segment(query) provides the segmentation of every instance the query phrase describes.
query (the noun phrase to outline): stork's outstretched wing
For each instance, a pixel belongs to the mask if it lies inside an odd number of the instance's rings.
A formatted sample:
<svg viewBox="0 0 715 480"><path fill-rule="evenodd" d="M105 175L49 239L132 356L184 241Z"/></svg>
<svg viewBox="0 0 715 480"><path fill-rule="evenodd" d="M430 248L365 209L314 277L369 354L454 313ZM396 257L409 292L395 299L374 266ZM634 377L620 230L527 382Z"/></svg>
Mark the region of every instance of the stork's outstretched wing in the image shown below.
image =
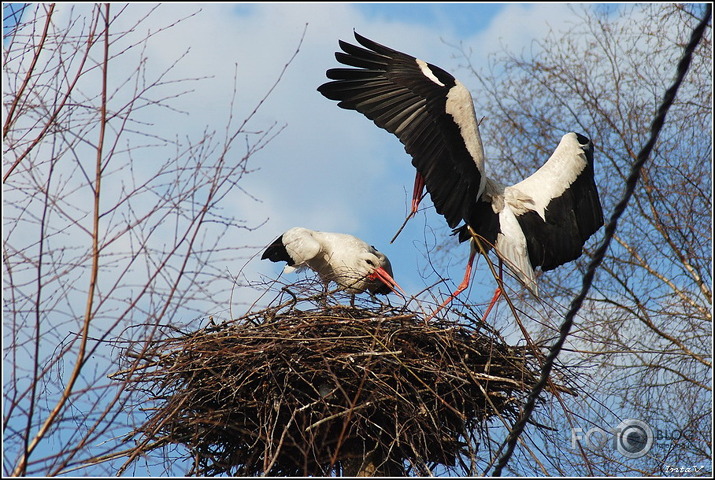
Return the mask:
<svg viewBox="0 0 715 480"><path fill-rule="evenodd" d="M470 93L461 83L443 69L377 43L355 33L355 38L365 49L340 40L341 51L335 54L339 62L353 68L338 68L327 70L327 77L333 80L320 86L318 91L329 99L337 100L340 107L362 113L380 127L394 134L404 145L406 151L412 158L412 164L422 176L437 211L445 217L449 225L454 228L468 215L467 198L477 199L484 187L483 149Z"/></svg>

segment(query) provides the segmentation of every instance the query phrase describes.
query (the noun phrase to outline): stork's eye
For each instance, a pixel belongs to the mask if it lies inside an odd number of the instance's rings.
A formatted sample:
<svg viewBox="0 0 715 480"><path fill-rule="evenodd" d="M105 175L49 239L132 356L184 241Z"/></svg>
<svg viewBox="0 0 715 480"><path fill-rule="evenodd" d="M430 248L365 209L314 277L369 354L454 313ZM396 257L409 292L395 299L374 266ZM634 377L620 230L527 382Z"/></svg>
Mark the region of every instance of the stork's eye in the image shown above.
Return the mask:
<svg viewBox="0 0 715 480"><path fill-rule="evenodd" d="M373 266L374 266L374 262L372 260L368 259L366 261L368 265Z"/></svg>

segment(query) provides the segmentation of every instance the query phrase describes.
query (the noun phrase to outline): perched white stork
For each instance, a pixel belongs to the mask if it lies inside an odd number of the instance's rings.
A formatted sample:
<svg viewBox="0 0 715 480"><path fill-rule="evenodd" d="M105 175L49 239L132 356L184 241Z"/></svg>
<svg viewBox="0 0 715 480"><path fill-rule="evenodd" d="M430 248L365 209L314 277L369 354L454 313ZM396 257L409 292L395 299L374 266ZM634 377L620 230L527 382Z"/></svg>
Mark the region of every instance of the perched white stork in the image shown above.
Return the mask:
<svg viewBox="0 0 715 480"><path fill-rule="evenodd" d="M308 267L316 272L324 283L334 282L351 294L361 293L367 291L372 294L388 294L396 288L403 292L392 276L392 269L389 259L375 248L357 237L347 234L316 231L300 227L295 227L288 230L279 237L264 251L262 258L277 262L284 261L288 263L283 270L288 273Z"/></svg>
<svg viewBox="0 0 715 480"><path fill-rule="evenodd" d="M579 257L585 241L603 225L602 209L594 179L592 143L585 136L572 132L565 135L548 161L531 176L513 186L504 186L486 176L483 147L471 95L464 85L443 69L367 39L355 32L355 38L364 48L339 40L342 51L334 54L339 62L353 68L337 68L326 71L330 81L317 88L328 99L339 101L338 106L360 112L380 127L394 134L403 144L417 171L411 213L415 214L425 185L437 211L456 232L461 243L470 239L471 249L464 279L457 289L437 310L441 309L468 286L473 262L477 250L475 242L482 240L485 251L494 248L498 256L526 287L538 295L534 269L550 270ZM485 316L501 294L499 286Z"/></svg>

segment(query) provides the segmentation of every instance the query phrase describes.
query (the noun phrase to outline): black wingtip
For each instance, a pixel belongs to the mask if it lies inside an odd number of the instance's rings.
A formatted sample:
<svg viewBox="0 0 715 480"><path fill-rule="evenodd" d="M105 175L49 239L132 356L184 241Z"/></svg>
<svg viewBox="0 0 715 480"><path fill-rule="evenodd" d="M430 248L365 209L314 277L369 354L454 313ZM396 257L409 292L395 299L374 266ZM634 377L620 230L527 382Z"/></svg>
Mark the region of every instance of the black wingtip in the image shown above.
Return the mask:
<svg viewBox="0 0 715 480"><path fill-rule="evenodd" d="M282 241L282 234L271 245L267 247L262 256L260 260L268 259L274 262L286 261L290 265L294 265L294 262L288 253Z"/></svg>
<svg viewBox="0 0 715 480"><path fill-rule="evenodd" d="M591 164L593 161L594 150L594 146L590 139L584 135L577 132L574 132L580 145L585 153L586 154L588 163Z"/></svg>
<svg viewBox="0 0 715 480"><path fill-rule="evenodd" d="M377 53L380 55L392 56L393 55L407 55L394 49L363 36L354 31L354 35L358 43L370 51Z"/></svg>
<svg viewBox="0 0 715 480"><path fill-rule="evenodd" d="M342 40L338 40L338 43L341 50L346 51L351 47L354 46L347 42ZM341 53L343 52L337 52L335 53L336 59L340 60L339 59L339 55L343 54Z"/></svg>
<svg viewBox="0 0 715 480"><path fill-rule="evenodd" d="M577 132L574 132L577 137L578 142L582 145L586 145L590 143L590 139L587 137Z"/></svg>

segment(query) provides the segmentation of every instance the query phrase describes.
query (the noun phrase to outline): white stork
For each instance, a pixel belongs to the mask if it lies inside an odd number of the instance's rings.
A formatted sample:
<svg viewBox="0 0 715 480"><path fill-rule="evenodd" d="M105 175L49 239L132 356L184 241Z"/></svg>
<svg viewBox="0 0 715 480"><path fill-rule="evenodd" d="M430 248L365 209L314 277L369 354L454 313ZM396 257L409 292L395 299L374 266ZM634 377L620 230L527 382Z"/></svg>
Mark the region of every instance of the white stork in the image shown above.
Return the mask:
<svg viewBox="0 0 715 480"><path fill-rule="evenodd" d="M347 234L316 231L300 227L295 227L288 230L275 240L263 253L262 258L277 262L283 261L288 262L283 271L288 273L308 267L316 272L324 283L334 282L351 294L361 293L367 291L371 294L388 294L396 288L403 292L392 276L392 269L389 259L375 248L357 237Z"/></svg>
<svg viewBox="0 0 715 480"><path fill-rule="evenodd" d="M334 54L339 62L352 68L337 68L326 71L330 81L317 88L328 99L339 101L338 106L360 112L380 127L395 135L403 144L417 171L413 196L411 215L415 214L425 185L438 213L444 216L449 226L455 230L460 242L470 240L471 249L464 279L457 289L437 310L441 309L468 286L478 241L488 250L494 247L498 256L527 288L538 295L534 269L550 270L579 257L585 241L603 225L602 209L594 180L593 146L587 137L574 132L565 134L549 160L531 176L513 186L505 186L487 177L484 168L484 152L471 94L463 84L441 68L372 41L355 32L355 38L364 48L339 40L342 51ZM483 319L502 293L498 288Z"/></svg>

